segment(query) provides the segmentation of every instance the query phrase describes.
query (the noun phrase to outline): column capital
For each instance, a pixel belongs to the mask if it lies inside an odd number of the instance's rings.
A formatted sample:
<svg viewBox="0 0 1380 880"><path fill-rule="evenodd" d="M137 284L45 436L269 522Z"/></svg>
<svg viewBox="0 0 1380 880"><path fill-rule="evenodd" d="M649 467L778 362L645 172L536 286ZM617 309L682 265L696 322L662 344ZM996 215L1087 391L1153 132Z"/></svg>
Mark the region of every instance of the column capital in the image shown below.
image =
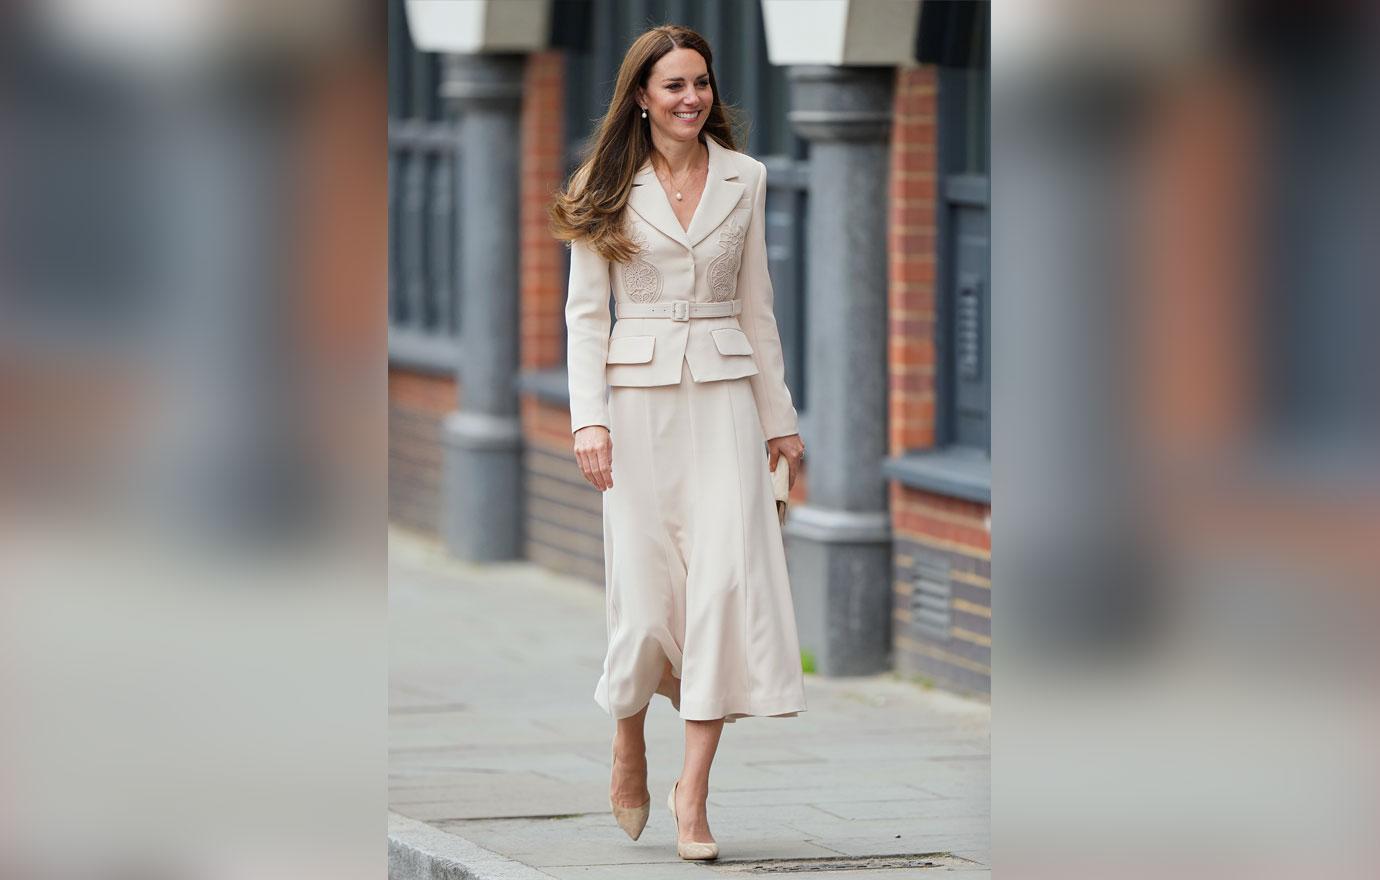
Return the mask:
<svg viewBox="0 0 1380 880"><path fill-rule="evenodd" d="M909 64L913 60L921 0L761 0L769 56L772 64L779 66L810 64L855 65L886 65Z"/></svg>
<svg viewBox="0 0 1380 880"><path fill-rule="evenodd" d="M494 109L509 109L515 112L520 108L526 56L521 54L445 54L443 58L443 67L438 91L442 98L458 110L474 109L479 106Z"/></svg>
<svg viewBox="0 0 1380 880"><path fill-rule="evenodd" d="M415 46L422 51L449 53L490 53L538 51L548 46L553 0L406 0L405 6L408 26Z"/></svg>
<svg viewBox="0 0 1380 880"><path fill-rule="evenodd" d="M789 68L788 77L791 87L791 108L788 113L789 122L796 133L809 140L885 140L890 132L895 72L893 67L851 67L810 65Z"/></svg>

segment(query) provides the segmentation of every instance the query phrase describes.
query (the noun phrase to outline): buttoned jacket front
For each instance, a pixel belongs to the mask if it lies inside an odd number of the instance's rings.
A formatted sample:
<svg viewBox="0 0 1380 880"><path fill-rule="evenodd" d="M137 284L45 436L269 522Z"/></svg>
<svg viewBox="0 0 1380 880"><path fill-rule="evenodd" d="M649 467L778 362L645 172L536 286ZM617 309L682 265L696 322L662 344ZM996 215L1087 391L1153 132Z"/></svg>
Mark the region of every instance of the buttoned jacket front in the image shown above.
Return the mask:
<svg viewBox="0 0 1380 880"><path fill-rule="evenodd" d="M572 432L594 423L608 427L607 386L654 386L679 384L684 362L696 383L748 377L765 439L797 434L797 415L784 379L784 361L773 309L773 290L768 273L765 234L766 167L754 158L726 148L707 135L708 165L705 188L687 229L682 228L649 162L636 174L624 213L625 227L639 251L630 261L611 263L582 241L572 242L569 292L565 311L568 335L567 357ZM672 308L677 317L620 317L614 325L609 310L610 288L617 303L724 303L741 300L741 314L683 319L685 306Z"/></svg>

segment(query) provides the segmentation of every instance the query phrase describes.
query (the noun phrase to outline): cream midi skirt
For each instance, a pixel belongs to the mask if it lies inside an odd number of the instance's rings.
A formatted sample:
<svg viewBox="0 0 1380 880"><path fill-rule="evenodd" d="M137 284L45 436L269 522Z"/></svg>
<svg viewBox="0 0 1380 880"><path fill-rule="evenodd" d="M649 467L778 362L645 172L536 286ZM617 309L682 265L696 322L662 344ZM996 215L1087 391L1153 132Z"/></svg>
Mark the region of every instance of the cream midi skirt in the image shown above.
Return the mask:
<svg viewBox="0 0 1380 880"><path fill-rule="evenodd" d="M680 684L680 717L690 720L734 719L746 716L792 716L806 709L799 642L782 540L755 401L747 378L695 383L684 361L679 385L644 387L613 386L609 400L613 487L602 494L608 644L602 673L595 690L595 701L615 719L637 714L653 697L668 661Z"/></svg>

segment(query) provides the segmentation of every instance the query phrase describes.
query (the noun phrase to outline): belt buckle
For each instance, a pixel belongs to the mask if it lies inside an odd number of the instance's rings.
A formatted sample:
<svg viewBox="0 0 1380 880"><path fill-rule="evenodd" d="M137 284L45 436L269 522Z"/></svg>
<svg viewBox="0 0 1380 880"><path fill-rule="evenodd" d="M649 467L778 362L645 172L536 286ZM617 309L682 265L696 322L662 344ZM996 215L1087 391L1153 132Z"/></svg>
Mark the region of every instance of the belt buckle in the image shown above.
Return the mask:
<svg viewBox="0 0 1380 880"><path fill-rule="evenodd" d="M681 300L672 302L672 320L679 321L689 321L689 301Z"/></svg>

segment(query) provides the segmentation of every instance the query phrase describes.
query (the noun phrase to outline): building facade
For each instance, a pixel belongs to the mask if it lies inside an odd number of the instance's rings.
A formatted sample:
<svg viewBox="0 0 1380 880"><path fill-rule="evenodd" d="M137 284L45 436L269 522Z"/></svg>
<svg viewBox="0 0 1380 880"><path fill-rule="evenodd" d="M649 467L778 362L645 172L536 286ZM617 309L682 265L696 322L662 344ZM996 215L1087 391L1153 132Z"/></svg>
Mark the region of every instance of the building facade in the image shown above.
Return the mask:
<svg viewBox="0 0 1380 880"><path fill-rule="evenodd" d="M670 21L694 27L711 42L722 99L744 111L739 147L767 164L770 266L790 385L810 455L785 532L806 667L828 676L894 670L958 691L990 690L990 292L988 258L988 4L895 0L787 0L686 2L643 0L493 4L489 20L438 21L433 0L393 0L390 11L390 516L396 523L442 536L453 554L472 560L524 558L602 584L601 496L581 478L572 453L564 365L566 250L547 230L546 205L576 164L607 101L623 50L644 28Z"/></svg>

